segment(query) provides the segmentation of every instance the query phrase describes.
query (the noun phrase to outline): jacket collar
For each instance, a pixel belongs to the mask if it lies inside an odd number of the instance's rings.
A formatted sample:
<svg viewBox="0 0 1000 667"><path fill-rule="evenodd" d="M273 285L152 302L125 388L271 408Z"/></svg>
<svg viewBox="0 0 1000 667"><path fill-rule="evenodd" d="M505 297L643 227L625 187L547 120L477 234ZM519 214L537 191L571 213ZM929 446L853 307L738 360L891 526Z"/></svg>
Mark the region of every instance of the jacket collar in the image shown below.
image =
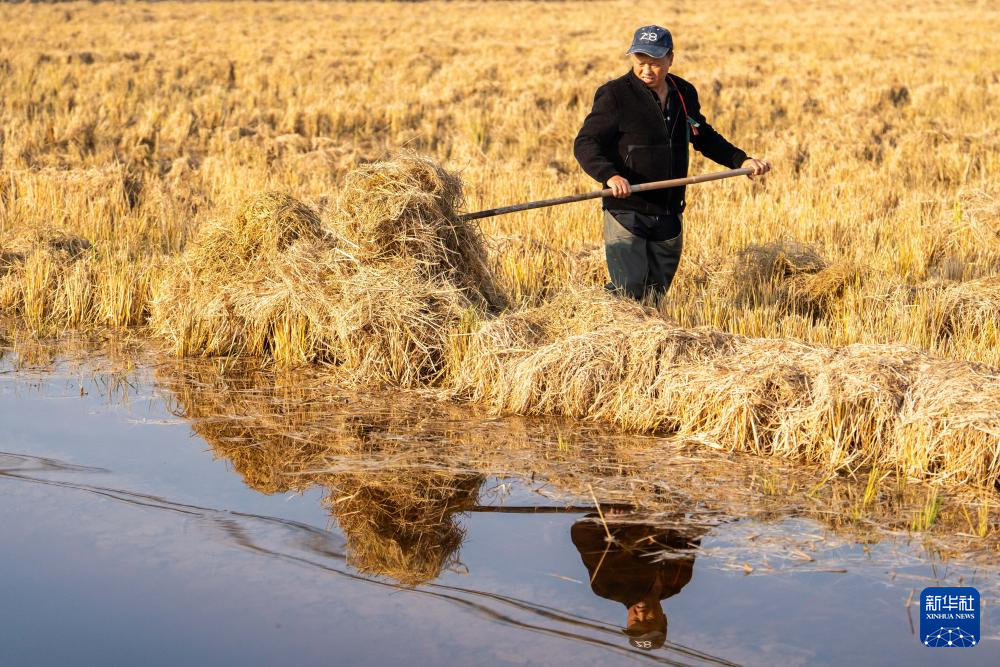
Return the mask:
<svg viewBox="0 0 1000 667"><path fill-rule="evenodd" d="M660 123L664 122L663 116L654 92L649 89L642 80L637 77L634 72L630 69L626 76L626 81L635 95L643 100L639 105L647 115L651 116L656 123ZM668 85L667 96L667 102L670 103L671 96L676 94L672 87Z"/></svg>

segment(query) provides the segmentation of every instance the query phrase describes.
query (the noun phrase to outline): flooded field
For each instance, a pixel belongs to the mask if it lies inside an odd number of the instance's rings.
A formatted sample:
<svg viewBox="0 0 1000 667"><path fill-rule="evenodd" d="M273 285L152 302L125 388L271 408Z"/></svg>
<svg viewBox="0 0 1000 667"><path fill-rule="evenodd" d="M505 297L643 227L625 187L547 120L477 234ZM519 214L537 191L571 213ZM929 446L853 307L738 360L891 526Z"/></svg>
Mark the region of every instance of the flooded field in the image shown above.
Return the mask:
<svg viewBox="0 0 1000 667"><path fill-rule="evenodd" d="M0 665L468 664L1000 664L1000 376L1000 11L986 3L907 2L746 4L573 1L492 3L294 3L0 3L0 523ZM668 294L639 303L610 293L601 211L596 200L479 218L470 212L594 190L573 148L600 86L630 71L623 55L640 21L670 27L678 49L670 71L697 88L692 115L774 169L767 178L706 181L683 194L683 258ZM977 646L943 654L923 647L921 591L931 585L975 586L986 609ZM688 175L713 173L740 155L694 141Z"/></svg>
<svg viewBox="0 0 1000 667"><path fill-rule="evenodd" d="M994 510L916 489L872 490L866 479L847 481L663 439L631 436L565 421L494 418L417 393L344 391L317 374L279 374L217 362L182 363L142 354L38 359L8 353L0 362L0 513L5 547L0 554L0 664L482 664L998 664L1000 629L993 611L1000 596ZM927 585L975 585L984 597L981 645L945 653L924 648L919 638L919 591Z"/></svg>

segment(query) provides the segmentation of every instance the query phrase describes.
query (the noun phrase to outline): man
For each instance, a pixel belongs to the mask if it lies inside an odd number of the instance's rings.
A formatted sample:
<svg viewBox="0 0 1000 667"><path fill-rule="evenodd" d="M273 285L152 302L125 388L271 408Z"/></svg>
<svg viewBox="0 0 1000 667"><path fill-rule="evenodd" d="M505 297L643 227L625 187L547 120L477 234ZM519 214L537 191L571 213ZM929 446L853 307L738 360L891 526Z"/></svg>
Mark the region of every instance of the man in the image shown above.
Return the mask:
<svg viewBox="0 0 1000 667"><path fill-rule="evenodd" d="M573 153L586 173L612 190L614 198L603 199L605 251L612 287L638 300L647 295L658 296L668 291L679 264L682 246L682 214L685 207L685 188L679 187L633 194L630 184L684 177L688 174L689 143L708 158L729 168L751 168L751 177L768 172L771 166L768 161L751 158L727 141L707 123L701 112L697 91L691 83L668 73L673 63L673 42L669 30L654 25L638 28L626 55L631 59L631 72L604 84L596 92L593 107L576 138Z"/></svg>
<svg viewBox="0 0 1000 667"><path fill-rule="evenodd" d="M593 514L577 521L571 526L571 537L587 570L593 592L601 597L619 602L626 607L626 627L624 631L633 647L647 650L661 647L666 642L668 621L660 602L677 594L691 580L695 556L693 552L699 545L704 529L694 528L684 530L641 523L637 516L622 516L623 512L604 507L604 517Z"/></svg>

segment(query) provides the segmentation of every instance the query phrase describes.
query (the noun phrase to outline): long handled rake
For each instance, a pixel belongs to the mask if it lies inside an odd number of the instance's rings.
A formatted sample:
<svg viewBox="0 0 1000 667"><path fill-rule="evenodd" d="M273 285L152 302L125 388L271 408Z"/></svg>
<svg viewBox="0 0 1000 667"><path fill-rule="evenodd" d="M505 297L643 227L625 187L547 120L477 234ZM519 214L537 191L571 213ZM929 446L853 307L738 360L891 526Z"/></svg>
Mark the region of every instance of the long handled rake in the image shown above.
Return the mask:
<svg viewBox="0 0 1000 667"><path fill-rule="evenodd" d="M460 216L462 220L473 220L522 211L611 196L613 191L609 188L600 190L543 200L534 201L470 213ZM689 185L751 174L752 170L748 168L741 168L681 178L631 185L632 192L641 192Z"/></svg>

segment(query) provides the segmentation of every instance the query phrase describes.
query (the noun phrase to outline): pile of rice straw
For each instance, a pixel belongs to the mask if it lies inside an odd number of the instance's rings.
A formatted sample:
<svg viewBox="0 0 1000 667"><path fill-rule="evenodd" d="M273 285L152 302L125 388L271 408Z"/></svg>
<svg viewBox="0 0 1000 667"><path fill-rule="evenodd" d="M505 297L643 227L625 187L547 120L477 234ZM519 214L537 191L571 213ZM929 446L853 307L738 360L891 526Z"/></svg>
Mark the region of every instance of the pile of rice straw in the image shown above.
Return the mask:
<svg viewBox="0 0 1000 667"><path fill-rule="evenodd" d="M707 329L683 329L646 313L641 306L594 291L564 294L542 307L504 315L482 326L470 339L462 366L453 383L454 396L488 403L497 410L529 414L557 414L608 421L630 430L674 433L720 447L805 461L848 470L873 465L900 470L907 477L993 486L1000 475L1000 371L979 364L935 359L906 346L855 345L839 348L816 346L790 340L749 338Z"/></svg>
<svg viewBox="0 0 1000 667"><path fill-rule="evenodd" d="M711 330L678 328L636 304L596 289L567 291L536 307L509 311L489 272L485 246L476 228L456 216L462 201L460 181L429 160L409 155L363 167L350 176L332 220L324 224L310 208L286 195L268 192L249 201L235 217L206 227L179 259L155 295L151 321L156 333L172 341L179 354L269 356L284 363L319 362L337 366L357 383L439 387L449 396L486 403L498 411L561 415L606 421L628 429L678 434L715 446L823 464L842 471L876 464L912 477L992 487L1000 477L1000 376L995 368L933 358L908 347L860 345L834 349L782 339L753 339ZM749 247L732 269L745 277L750 300L763 284L786 283L782 298L805 313L824 308L829 296L860 276L852 267L829 265L803 247ZM987 326L996 318L996 283L987 280L971 294L956 289L949 307L955 318Z"/></svg>
<svg viewBox="0 0 1000 667"><path fill-rule="evenodd" d="M151 315L152 330L171 341L179 355L266 355L284 363L315 362L334 364L358 381L417 386L433 383L445 373L451 335L468 311L492 312L504 306L486 268L484 246L476 228L461 223L454 214L462 199L460 181L429 160L407 155L393 162L369 165L352 174L341 198L338 217L327 227L309 207L287 195L270 191L248 201L234 218L207 225L176 263L154 296Z"/></svg>

